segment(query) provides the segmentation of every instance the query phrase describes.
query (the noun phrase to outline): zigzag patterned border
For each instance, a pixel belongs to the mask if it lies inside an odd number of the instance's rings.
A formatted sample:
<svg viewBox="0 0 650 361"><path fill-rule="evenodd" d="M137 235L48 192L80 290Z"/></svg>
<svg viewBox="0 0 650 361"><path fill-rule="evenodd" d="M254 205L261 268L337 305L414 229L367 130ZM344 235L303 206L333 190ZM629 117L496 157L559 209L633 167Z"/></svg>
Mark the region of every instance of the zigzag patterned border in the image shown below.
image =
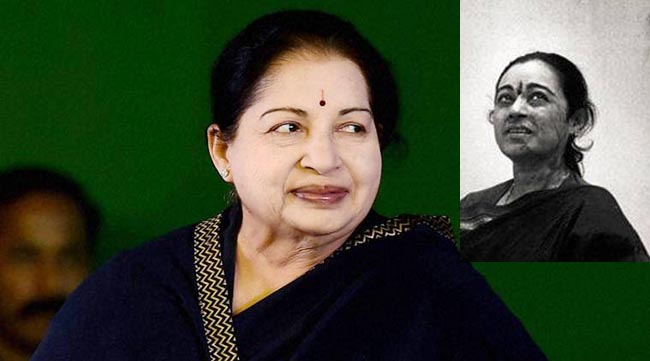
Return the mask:
<svg viewBox="0 0 650 361"><path fill-rule="evenodd" d="M232 321L231 302L227 289L226 279L222 260L221 247L218 237L220 232L220 227L222 216L220 213L217 217L203 221L196 226L194 232L194 258L198 289L199 305L211 360L228 361L239 360Z"/></svg>
<svg viewBox="0 0 650 361"><path fill-rule="evenodd" d="M411 215L402 215L389 219L382 223L364 231L358 234L354 237L346 241L332 256L348 250L352 248L372 240L385 237L395 236L408 231L414 228L418 225L423 224L428 226L448 239L453 242L453 233L451 223L449 218L445 216L435 216L423 215L419 216Z"/></svg>
<svg viewBox="0 0 650 361"><path fill-rule="evenodd" d="M239 360L232 319L231 302L227 287L219 238L222 213L216 217L203 221L196 226L194 232L194 259L198 288L199 303L211 360L229 361ZM364 231L349 239L336 251L329 257L333 257L352 248L376 239L398 235L408 231L420 224L425 224L441 234L453 242L453 236L451 224L448 217L440 216L411 216L407 215L393 218Z"/></svg>

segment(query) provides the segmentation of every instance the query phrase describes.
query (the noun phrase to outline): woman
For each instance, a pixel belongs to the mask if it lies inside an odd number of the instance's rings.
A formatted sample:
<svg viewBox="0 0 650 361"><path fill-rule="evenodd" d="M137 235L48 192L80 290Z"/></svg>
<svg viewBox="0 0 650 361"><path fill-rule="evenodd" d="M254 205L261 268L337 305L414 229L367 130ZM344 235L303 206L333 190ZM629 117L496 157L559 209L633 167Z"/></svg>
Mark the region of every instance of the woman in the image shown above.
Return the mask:
<svg viewBox="0 0 650 361"><path fill-rule="evenodd" d="M499 148L513 163L513 179L481 191L469 194L461 200L461 253L465 259L475 261L648 261L648 255L637 235L608 191L600 187L589 185L582 177L580 165L585 150L575 142L593 127L595 119L594 105L589 100L587 85L582 74L572 62L557 54L537 52L518 57L504 69L496 84L494 107L489 116Z"/></svg>
<svg viewBox="0 0 650 361"><path fill-rule="evenodd" d="M397 90L389 68L382 56L348 23L328 14L311 11L286 11L262 17L248 26L226 46L213 69L212 90L214 120L207 133L210 155L223 180L233 184L236 194L234 204L216 217L178 231L114 259L81 287L57 316L50 333L35 355L34 360L161 360L410 360L545 359L519 323L495 296L482 278L458 257L452 242L449 222L445 217L408 216L386 219L370 210L378 190L382 164L381 151L394 137L398 111Z"/></svg>

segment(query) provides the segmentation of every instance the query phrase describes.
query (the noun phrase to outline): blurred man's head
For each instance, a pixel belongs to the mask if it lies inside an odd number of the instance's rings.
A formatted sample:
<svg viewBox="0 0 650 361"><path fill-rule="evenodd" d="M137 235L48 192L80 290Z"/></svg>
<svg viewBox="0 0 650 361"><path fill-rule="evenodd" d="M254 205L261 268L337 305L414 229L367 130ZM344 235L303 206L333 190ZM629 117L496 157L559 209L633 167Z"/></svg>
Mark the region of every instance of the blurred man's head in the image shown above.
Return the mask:
<svg viewBox="0 0 650 361"><path fill-rule="evenodd" d="M15 169L0 173L0 350L10 348L15 353L31 353L43 337L51 318L60 307L65 299L79 284L89 272L91 261L91 254L99 223L98 213L85 196L81 188L69 178L43 169Z"/></svg>

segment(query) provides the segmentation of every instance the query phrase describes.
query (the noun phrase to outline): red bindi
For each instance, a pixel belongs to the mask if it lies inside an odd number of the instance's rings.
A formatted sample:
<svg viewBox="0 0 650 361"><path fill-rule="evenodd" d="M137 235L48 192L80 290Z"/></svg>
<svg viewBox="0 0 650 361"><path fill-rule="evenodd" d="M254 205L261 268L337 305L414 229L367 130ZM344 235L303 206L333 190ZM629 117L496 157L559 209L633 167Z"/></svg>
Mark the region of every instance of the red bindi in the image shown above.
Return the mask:
<svg viewBox="0 0 650 361"><path fill-rule="evenodd" d="M324 106L326 105L326 101L324 99L324 90L321 89L321 99L319 103L320 106Z"/></svg>

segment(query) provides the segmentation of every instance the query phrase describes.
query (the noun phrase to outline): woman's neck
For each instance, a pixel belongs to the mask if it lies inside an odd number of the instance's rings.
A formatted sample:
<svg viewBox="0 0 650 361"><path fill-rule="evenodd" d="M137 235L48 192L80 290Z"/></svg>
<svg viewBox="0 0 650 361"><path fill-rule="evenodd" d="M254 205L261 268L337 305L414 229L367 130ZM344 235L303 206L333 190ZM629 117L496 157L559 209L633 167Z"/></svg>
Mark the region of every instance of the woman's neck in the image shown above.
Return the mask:
<svg viewBox="0 0 650 361"><path fill-rule="evenodd" d="M272 293L298 278L324 260L340 247L350 235L349 233L318 236L302 234L297 232L277 230L268 227L249 225L244 218L237 239L233 310L235 314L240 312L251 306Z"/></svg>
<svg viewBox="0 0 650 361"><path fill-rule="evenodd" d="M572 173L562 160L550 162L538 162L534 164L525 164L513 162L513 184L509 191L501 201L502 205L510 203L526 194L536 191L552 189L558 188Z"/></svg>

